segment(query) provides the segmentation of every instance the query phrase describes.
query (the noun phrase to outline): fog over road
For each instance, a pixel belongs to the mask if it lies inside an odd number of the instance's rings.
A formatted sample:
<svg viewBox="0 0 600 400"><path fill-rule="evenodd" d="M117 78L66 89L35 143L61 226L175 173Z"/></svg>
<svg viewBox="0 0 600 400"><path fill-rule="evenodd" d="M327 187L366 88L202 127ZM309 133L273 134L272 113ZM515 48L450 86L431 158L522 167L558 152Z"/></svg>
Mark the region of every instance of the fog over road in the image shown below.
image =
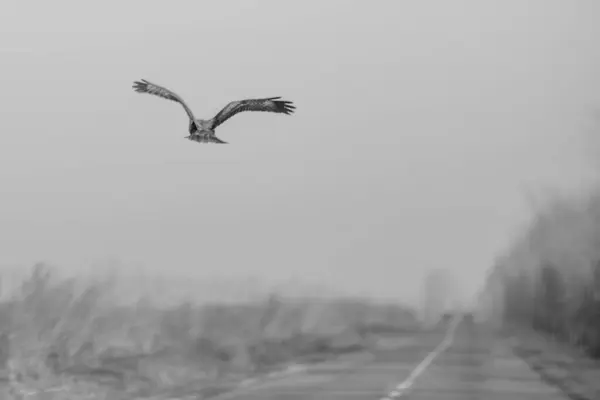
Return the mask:
<svg viewBox="0 0 600 400"><path fill-rule="evenodd" d="M406 391L397 390L398 385L405 381L420 364L437 349L447 336L445 329L439 329L406 341L395 349L383 348L374 352L371 357L355 364L334 363L317 367L304 374L293 376L266 384L258 388L244 390L221 399L240 400L320 400L327 399L362 400L395 398L417 400L511 400L516 399L563 400L568 399L555 389L545 384L525 363L513 354L505 341L491 330L479 325L471 325L463 321L456 328L449 346L429 362Z"/></svg>

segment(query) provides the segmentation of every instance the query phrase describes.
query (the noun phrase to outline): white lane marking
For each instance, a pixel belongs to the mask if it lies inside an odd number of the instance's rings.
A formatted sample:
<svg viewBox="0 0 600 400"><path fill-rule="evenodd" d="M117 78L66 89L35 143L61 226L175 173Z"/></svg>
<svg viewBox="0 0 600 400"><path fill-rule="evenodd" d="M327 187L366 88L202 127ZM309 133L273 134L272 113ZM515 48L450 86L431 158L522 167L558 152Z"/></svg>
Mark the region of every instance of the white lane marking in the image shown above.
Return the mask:
<svg viewBox="0 0 600 400"><path fill-rule="evenodd" d="M396 399L404 394L412 385L419 376L426 370L436 357L447 349L453 343L456 328L462 319L462 314L458 314L453 320L446 333L442 342L418 364L404 381L397 385L395 390L391 391L387 396L380 399L381 400L391 400Z"/></svg>

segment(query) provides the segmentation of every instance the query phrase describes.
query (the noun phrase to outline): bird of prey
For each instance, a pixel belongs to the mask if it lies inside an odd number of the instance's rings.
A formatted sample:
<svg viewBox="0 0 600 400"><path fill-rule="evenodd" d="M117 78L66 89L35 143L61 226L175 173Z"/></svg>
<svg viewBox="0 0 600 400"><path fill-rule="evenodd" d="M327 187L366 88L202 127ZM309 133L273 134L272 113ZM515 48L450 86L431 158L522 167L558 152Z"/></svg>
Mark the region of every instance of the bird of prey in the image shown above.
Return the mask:
<svg viewBox="0 0 600 400"><path fill-rule="evenodd" d="M185 138L200 143L215 143L224 144L228 143L215 136L215 129L233 116L244 111L253 111L282 113L288 115L293 114L295 107L292 102L288 101L280 100L281 97L275 97L234 101L228 104L211 119L207 120L200 119L196 119L190 108L179 95L164 87L152 83L143 79L140 81L134 81L133 88L136 92L142 93L146 93L174 101L182 105L189 118L189 135Z"/></svg>

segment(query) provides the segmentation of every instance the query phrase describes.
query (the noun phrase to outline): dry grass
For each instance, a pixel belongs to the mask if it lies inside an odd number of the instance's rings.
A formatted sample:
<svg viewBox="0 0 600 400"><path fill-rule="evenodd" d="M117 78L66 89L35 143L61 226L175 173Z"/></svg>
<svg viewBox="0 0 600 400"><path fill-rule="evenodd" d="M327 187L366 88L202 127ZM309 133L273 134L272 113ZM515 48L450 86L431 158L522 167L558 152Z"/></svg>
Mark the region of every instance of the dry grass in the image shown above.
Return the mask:
<svg viewBox="0 0 600 400"><path fill-rule="evenodd" d="M370 326L383 325L397 329L411 330L416 328L416 322L411 313L402 307L373 305L363 301L342 300L325 302L302 300L291 301L275 295L257 303L197 305L186 303L164 308L143 300L134 305L118 304L114 280L98 279L87 282L57 278L52 269L42 265L36 265L20 290L0 304L0 369L4 374L0 378L4 390L15 398L44 399L166 398L192 395L196 398L205 398L231 388L243 379L294 363L316 361L339 354L364 349Z"/></svg>

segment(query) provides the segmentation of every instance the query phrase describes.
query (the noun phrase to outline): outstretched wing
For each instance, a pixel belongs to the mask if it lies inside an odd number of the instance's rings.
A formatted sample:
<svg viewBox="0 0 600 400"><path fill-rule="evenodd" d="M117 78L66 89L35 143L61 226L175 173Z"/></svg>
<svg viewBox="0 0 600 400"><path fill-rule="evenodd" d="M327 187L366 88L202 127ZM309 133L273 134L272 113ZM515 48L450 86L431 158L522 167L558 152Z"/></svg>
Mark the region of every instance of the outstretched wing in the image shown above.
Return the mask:
<svg viewBox="0 0 600 400"><path fill-rule="evenodd" d="M183 100L182 98L175 93L161 86L152 83L146 80L142 79L141 81L135 81L133 87L136 92L142 93L146 93L154 95L163 98L174 101L182 105L191 121L195 121L194 115L191 110Z"/></svg>
<svg viewBox="0 0 600 400"><path fill-rule="evenodd" d="M254 111L290 114L294 112L295 108L292 102L288 101L278 100L282 97L271 97L273 98L251 99L231 102L220 111L211 121L211 129L214 129L236 114L245 111Z"/></svg>

